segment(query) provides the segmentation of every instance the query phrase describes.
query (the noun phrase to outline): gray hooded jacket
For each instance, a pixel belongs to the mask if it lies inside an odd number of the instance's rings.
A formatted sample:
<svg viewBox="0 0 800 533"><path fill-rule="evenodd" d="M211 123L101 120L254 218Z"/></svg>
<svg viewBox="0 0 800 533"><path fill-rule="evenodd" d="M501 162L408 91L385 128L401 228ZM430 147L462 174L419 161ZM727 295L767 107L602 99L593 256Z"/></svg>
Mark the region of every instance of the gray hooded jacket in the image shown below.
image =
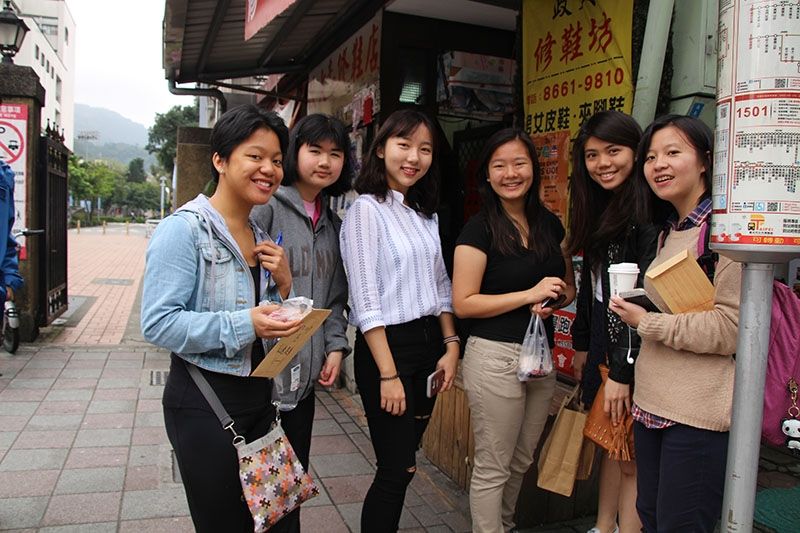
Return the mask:
<svg viewBox="0 0 800 533"><path fill-rule="evenodd" d="M251 215L258 225L272 236L282 235L282 244L289 258L293 280L292 291L294 295L307 297L313 299L315 308L331 309L331 314L312 338L275 380L276 390L280 393L282 410L292 409L314 390L314 381L318 378L327 355L334 351L342 351L345 356L351 352L346 336L347 320L345 315L348 296L348 288L339 247L340 218L330 210L324 197L320 217L314 229L298 191L293 186L281 186L268 204L255 207ZM300 365L299 380L295 369L295 384L292 383L292 369Z"/></svg>

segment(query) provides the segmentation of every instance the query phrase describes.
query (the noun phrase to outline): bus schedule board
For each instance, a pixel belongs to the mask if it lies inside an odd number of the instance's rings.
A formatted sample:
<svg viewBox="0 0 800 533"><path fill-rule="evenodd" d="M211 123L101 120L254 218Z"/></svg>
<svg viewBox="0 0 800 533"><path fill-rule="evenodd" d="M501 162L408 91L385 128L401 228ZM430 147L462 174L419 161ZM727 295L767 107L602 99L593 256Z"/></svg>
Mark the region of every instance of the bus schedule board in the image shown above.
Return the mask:
<svg viewBox="0 0 800 533"><path fill-rule="evenodd" d="M800 7L776 0L735 0L720 5L716 133L712 197L713 205L711 247L738 261L783 262L800 253L800 53Z"/></svg>

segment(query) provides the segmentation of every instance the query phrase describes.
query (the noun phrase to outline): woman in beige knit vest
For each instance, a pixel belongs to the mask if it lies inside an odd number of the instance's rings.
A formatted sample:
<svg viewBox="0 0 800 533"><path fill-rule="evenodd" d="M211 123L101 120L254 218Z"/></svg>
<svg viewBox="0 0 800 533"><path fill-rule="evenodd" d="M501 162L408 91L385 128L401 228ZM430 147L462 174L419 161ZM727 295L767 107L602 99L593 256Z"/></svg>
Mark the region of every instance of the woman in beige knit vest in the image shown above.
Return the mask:
<svg viewBox="0 0 800 533"><path fill-rule="evenodd" d="M633 415L638 483L637 509L646 532L679 531L712 532L721 510L731 412L740 293L741 265L726 258L704 253L697 257L706 248L698 240L706 238L711 210L712 133L704 123L692 117L669 115L656 119L645 131L637 152L638 179L645 179L658 197L670 203L674 209L660 238L659 250L650 270L685 249L714 277L714 309L695 313L674 314L654 313L615 297L611 298L610 308L632 327L636 327L642 339L641 351L635 366L637 388L634 393ZM646 279L645 288L654 293Z"/></svg>

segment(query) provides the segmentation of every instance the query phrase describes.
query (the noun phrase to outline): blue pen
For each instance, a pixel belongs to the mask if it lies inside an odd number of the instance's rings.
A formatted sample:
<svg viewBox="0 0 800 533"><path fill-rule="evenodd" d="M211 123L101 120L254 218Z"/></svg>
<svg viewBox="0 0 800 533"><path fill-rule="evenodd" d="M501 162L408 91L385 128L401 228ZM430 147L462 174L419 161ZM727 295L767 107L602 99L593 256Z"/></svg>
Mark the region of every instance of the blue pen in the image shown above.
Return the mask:
<svg viewBox="0 0 800 533"><path fill-rule="evenodd" d="M282 245L283 239L283 235L281 230L274 242L278 246ZM267 269L265 272L265 279L269 282L271 276L271 272ZM266 284L269 285L269 283Z"/></svg>

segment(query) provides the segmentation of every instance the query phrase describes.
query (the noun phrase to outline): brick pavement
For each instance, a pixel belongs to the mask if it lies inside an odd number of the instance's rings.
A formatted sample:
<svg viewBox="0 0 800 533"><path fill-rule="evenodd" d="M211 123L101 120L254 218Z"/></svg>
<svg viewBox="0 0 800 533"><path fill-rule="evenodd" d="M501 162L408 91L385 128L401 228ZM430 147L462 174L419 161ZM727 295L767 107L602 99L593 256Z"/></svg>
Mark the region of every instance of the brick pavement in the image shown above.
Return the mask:
<svg viewBox="0 0 800 533"><path fill-rule="evenodd" d="M112 224L104 231L98 227L82 229L79 235L76 230L70 230L68 246L68 292L70 296L78 295L92 300L91 307L77 324L68 328L52 328L42 341L57 344L115 345L121 342L140 286L144 265L147 241L144 237L144 226L134 224L126 231L125 224Z"/></svg>
<svg viewBox="0 0 800 533"><path fill-rule="evenodd" d="M153 373L168 370L168 354L142 342L138 327L138 300L146 243L143 226L131 226L129 236L122 225L111 225L104 234L97 228L69 232L69 295L86 297L81 318L45 329L35 344L23 344L15 356L0 351L0 487L0 530L41 531L193 531L182 488L175 476L160 403L163 386L152 385ZM319 390L312 446L311 471L321 488L321 495L305 504L301 513L304 532L335 532L359 531L360 508L374 472L374 458L359 398L344 390ZM419 469L409 490L401 523L402 532L470 531L467 495L419 454Z"/></svg>

